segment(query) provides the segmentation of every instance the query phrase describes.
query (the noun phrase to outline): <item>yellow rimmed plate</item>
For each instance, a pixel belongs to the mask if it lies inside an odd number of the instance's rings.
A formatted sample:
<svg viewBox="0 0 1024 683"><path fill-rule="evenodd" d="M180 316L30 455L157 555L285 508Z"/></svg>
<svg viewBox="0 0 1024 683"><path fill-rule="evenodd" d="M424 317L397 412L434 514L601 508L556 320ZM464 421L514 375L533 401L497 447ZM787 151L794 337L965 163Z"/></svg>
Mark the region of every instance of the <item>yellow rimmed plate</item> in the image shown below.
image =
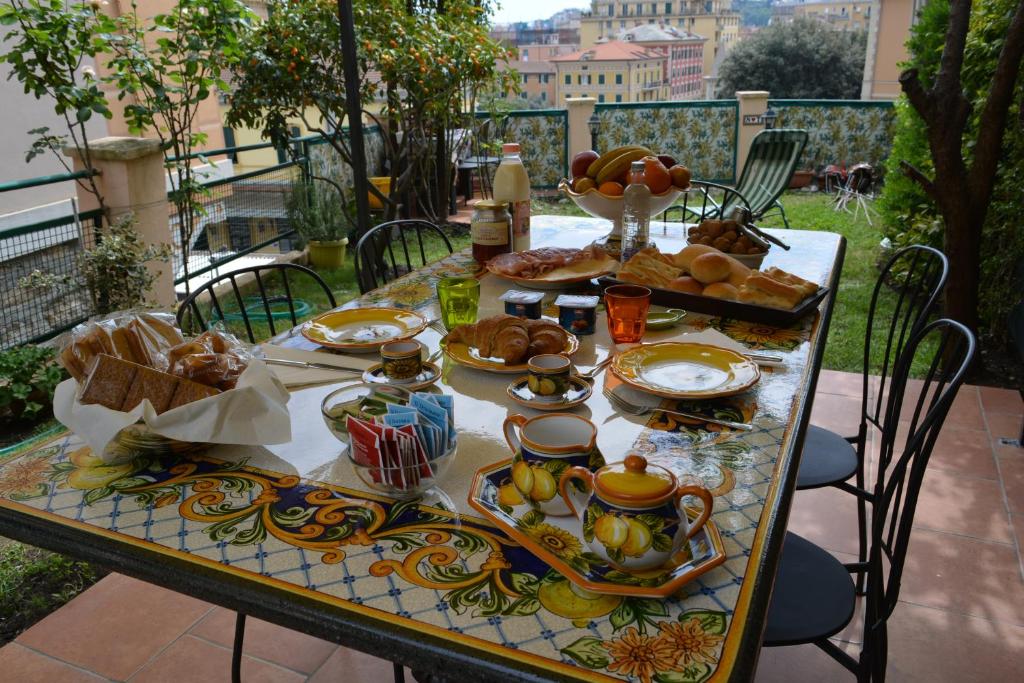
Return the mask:
<svg viewBox="0 0 1024 683"><path fill-rule="evenodd" d="M513 365L509 365L500 359L481 357L477 349L460 342L449 343L446 336L440 343L446 356L459 365L495 373L508 374L523 374L528 372L528 364L525 362ZM575 335L569 334L564 348L560 353L567 356L574 354L579 349L579 342Z"/></svg>
<svg viewBox="0 0 1024 683"><path fill-rule="evenodd" d="M621 353L613 360L611 367L615 375L633 387L663 397L679 399L707 399L729 396L746 391L760 380L760 372L757 364L735 351L704 344L675 342L638 345Z"/></svg>
<svg viewBox="0 0 1024 683"><path fill-rule="evenodd" d="M355 308L329 312L306 323L301 330L302 335L311 342L333 349L355 352L370 352L391 341L413 337L427 326L428 320L417 313L395 308L374 307L370 308Z"/></svg>
<svg viewBox="0 0 1024 683"><path fill-rule="evenodd" d="M527 278L508 275L492 270L488 263L488 270L494 275L514 282L519 285L532 289L545 290L551 290L558 289L612 273L618 267L618 261L610 257L603 259L590 259L567 266L557 268L543 275L532 278Z"/></svg>

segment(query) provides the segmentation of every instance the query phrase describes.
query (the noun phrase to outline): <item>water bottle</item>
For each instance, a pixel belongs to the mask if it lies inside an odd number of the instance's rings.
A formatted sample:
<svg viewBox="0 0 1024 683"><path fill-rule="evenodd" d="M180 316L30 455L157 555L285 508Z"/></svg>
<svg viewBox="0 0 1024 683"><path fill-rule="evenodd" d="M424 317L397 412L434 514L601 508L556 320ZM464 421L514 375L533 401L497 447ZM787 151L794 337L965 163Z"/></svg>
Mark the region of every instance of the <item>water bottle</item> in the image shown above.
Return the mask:
<svg viewBox="0 0 1024 683"><path fill-rule="evenodd" d="M651 193L644 181L644 170L645 166L643 161L633 161L630 170L629 183L624 192L624 201L622 227L621 259L623 264L638 251L646 247L649 242L650 202Z"/></svg>

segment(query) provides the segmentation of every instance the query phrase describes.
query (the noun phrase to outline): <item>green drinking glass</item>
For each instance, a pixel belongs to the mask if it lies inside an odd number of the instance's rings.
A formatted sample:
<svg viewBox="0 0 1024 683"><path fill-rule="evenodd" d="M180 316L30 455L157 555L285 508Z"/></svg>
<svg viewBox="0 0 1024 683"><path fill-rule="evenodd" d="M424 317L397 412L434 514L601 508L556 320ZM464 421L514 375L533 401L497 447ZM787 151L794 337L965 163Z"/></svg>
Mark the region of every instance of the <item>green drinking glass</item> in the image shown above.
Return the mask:
<svg viewBox="0 0 1024 683"><path fill-rule="evenodd" d="M436 287L441 313L442 322L448 331L461 324L471 324L476 323L480 292L480 284L477 279L470 277L446 277L439 280Z"/></svg>

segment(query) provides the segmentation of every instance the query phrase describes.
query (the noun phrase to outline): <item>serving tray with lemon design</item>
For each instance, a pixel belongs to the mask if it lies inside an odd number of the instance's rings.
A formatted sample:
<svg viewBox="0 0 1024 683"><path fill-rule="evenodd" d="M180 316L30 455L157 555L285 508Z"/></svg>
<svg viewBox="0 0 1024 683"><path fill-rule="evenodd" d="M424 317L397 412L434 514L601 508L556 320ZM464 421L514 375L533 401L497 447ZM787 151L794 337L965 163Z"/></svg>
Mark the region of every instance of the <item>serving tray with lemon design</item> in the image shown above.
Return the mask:
<svg viewBox="0 0 1024 683"><path fill-rule="evenodd" d="M476 348L461 342L449 342L447 336L439 342L446 356L458 364L468 367L501 374L526 374L529 368L526 361L516 364L507 364L500 359L482 357ZM567 356L574 354L579 348L579 341L575 335L568 334L565 347L559 354Z"/></svg>
<svg viewBox="0 0 1024 683"><path fill-rule="evenodd" d="M468 499L470 505L517 541L525 548L559 572L579 588L599 594L660 598L669 597L684 585L727 560L720 532L710 519L664 567L640 572L626 572L616 568L588 549L581 522L574 516L547 516L531 507L522 497L512 482L511 472L512 460L508 459L480 469L475 475ZM698 512L687 508L690 520L696 519ZM650 530L642 530L638 537L651 538ZM630 524L644 524L639 518L631 518Z"/></svg>
<svg viewBox="0 0 1024 683"><path fill-rule="evenodd" d="M652 344L644 344L624 351L616 356L611 365L614 374L633 387L662 397L678 399L709 399L731 396L748 390L760 380L760 371L757 363L734 351L706 344L675 342L664 342Z"/></svg>
<svg viewBox="0 0 1024 683"><path fill-rule="evenodd" d="M426 318L414 312L395 308L381 307L366 307L341 310L328 312L306 323L301 329L302 335L311 342L333 349L352 352L370 352L389 342L413 337L424 329L428 323Z"/></svg>

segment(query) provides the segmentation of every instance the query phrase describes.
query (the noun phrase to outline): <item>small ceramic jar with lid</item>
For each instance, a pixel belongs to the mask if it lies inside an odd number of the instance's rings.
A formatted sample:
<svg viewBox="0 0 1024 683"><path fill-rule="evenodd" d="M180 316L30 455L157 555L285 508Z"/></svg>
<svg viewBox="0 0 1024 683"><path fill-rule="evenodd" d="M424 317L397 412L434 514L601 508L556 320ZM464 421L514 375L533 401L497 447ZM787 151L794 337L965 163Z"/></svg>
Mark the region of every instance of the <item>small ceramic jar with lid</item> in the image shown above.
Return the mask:
<svg viewBox="0 0 1024 683"><path fill-rule="evenodd" d="M713 496L706 488L696 485L681 485L674 474L666 468L651 464L641 455L631 453L621 462L607 465L594 472L582 467L574 467L563 474L559 483L560 494L571 511L583 524L584 539L592 551L613 565L625 571L645 571L666 565L688 540L702 528L713 512ZM691 523L681 503L683 497L690 495L700 498L704 506L700 513Z"/></svg>

